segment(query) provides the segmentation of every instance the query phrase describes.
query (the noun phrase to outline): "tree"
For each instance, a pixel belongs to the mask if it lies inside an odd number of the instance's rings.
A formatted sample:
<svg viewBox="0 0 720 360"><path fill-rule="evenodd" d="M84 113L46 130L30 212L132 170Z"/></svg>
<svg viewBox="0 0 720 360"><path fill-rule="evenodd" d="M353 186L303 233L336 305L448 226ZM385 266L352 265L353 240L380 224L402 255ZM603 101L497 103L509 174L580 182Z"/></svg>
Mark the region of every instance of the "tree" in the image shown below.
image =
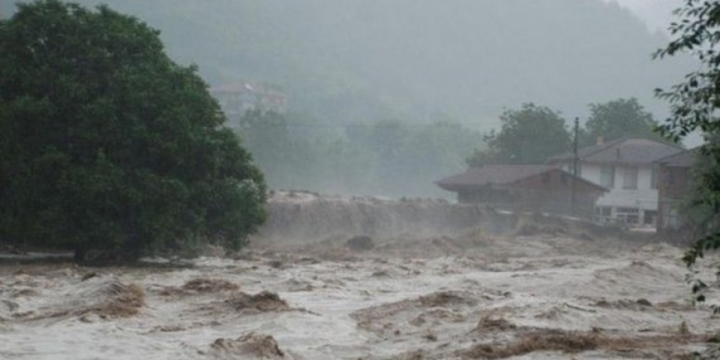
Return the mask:
<svg viewBox="0 0 720 360"><path fill-rule="evenodd" d="M320 160L316 154L316 145L302 135L306 135L297 130L303 127L297 123L297 118L288 119L285 115L270 111L249 110L240 118L240 134L247 148L251 152L269 184L273 188L281 188L296 187L307 189L307 185L313 183L308 181L317 172L317 165ZM299 125L294 128L290 130L290 125Z"/></svg>
<svg viewBox="0 0 720 360"><path fill-rule="evenodd" d="M694 131L702 131L708 140L701 148L701 153L706 157L701 173L696 179L700 197L696 197L696 205L701 206L712 213L706 215L706 219L717 219L720 211L720 142L714 141L720 133L720 119L717 114L720 109L720 54L717 49L720 39L720 2L714 1L687 0L675 13L679 20L669 26L673 37L669 44L655 54L656 59L685 54L689 54L699 60L700 64L698 70L687 74L684 80L668 90L658 89L655 94L671 103L671 116L659 128L662 134L675 141L679 141ZM707 223L707 227L703 227L701 235L692 248L685 253L684 261L690 268L709 251L720 249L720 228L715 221ZM694 279L693 290L698 301L705 300L706 283L699 279Z"/></svg>
<svg viewBox="0 0 720 360"><path fill-rule="evenodd" d="M585 146L595 144L598 138L602 137L606 142L624 137L635 137L659 140L665 140L655 130L658 124L654 119L651 113L648 112L641 106L636 98L631 98L627 99L619 99L603 103L590 104L591 113L590 117L585 125L582 142Z"/></svg>
<svg viewBox="0 0 720 360"><path fill-rule="evenodd" d="M571 137L566 127L566 123L559 113L543 106L537 106L531 103L525 103L520 110L506 110L500 117L502 125L500 132L493 131L485 137L487 149L475 151L467 161L469 165L474 166L490 163L521 164L542 164L550 157L570 150Z"/></svg>
<svg viewBox="0 0 720 360"><path fill-rule="evenodd" d="M157 31L134 18L120 14L102 5L93 10L55 0L39 0L29 4L19 4L17 13L12 18L0 21L0 206L0 241L64 247L76 250L81 255L86 249L109 249L127 251L135 258L145 251L175 246L179 241L204 241L235 247L240 247L264 219L265 184L262 175L233 132L224 126L225 117L194 68L178 66L166 56Z"/></svg>

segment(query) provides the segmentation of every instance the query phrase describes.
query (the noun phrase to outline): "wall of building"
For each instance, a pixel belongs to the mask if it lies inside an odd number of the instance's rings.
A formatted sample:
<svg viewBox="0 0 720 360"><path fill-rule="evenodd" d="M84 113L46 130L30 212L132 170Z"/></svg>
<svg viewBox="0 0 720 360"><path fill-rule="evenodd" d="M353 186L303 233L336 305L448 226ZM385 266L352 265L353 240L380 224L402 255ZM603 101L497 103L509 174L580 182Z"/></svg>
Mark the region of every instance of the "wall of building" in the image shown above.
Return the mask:
<svg viewBox="0 0 720 360"><path fill-rule="evenodd" d="M659 172L659 203L657 228L659 231L668 230L679 230L682 226L682 221L680 212L680 208L684 199L687 195L690 188L691 175L690 172L690 167L669 167L661 166Z"/></svg>
<svg viewBox="0 0 720 360"><path fill-rule="evenodd" d="M556 170L530 177L506 186L498 187L489 187L459 192L459 203L470 203L485 204L496 207L511 210L555 213L560 214L571 214L588 218L593 217L595 200L604 192L595 186L579 180L575 181L575 203L573 207L572 195L573 177L569 174Z"/></svg>
<svg viewBox="0 0 720 360"><path fill-rule="evenodd" d="M615 183L612 189L598 200L598 206L631 207L647 210L656 210L658 203L658 190L651 187L652 171L652 167L638 167L637 189L623 189L624 174L626 167L615 166ZM600 166L594 166L599 174L600 170Z"/></svg>
<svg viewBox="0 0 720 360"><path fill-rule="evenodd" d="M623 189L625 172L629 167L615 164L614 183L612 188L598 199L596 203L598 219L602 221L623 222L629 217L631 222L636 222L640 225L655 226L657 219L659 194L657 189L653 187L653 167L649 165L637 167L637 187L633 189ZM601 178L603 165L597 164L580 163L579 174L582 178L602 186ZM570 168L572 163L564 163L563 168Z"/></svg>

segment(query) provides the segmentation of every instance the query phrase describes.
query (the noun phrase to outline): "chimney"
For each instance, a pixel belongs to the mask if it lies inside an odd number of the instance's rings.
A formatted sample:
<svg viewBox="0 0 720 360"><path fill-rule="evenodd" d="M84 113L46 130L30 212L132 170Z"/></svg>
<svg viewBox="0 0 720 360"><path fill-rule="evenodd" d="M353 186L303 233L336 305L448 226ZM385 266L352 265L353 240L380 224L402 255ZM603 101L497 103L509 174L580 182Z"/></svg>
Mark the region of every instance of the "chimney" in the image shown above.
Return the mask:
<svg viewBox="0 0 720 360"><path fill-rule="evenodd" d="M604 140L603 136L598 136L597 139L597 141L596 145L602 145L604 144Z"/></svg>

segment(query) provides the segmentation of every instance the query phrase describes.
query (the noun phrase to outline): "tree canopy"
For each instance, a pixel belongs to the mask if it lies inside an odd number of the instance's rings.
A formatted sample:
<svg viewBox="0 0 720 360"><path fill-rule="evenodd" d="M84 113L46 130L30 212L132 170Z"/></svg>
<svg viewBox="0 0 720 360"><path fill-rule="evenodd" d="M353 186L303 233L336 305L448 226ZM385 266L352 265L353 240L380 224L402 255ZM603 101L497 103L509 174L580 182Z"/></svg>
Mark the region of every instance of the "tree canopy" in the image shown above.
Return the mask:
<svg viewBox="0 0 720 360"><path fill-rule="evenodd" d="M136 19L101 6L93 10L55 0L41 0L20 5L12 18L0 21L0 241L64 247L72 249L121 249L131 251L136 257L141 251L173 246L179 241L205 241L239 247L264 219L265 187L263 177L232 131L224 127L224 115L193 67L178 66L166 55L158 32Z"/></svg>
<svg viewBox="0 0 720 360"><path fill-rule="evenodd" d="M662 137L654 131L658 124L651 113L646 111L636 98L622 99L622 98L603 103L598 103L590 104L591 115L585 125L581 142L585 145L593 145L601 136L606 142L624 137L644 138L658 140L663 140Z"/></svg>
<svg viewBox="0 0 720 360"><path fill-rule="evenodd" d="M504 111L500 118L502 126L499 132L493 131L485 137L487 149L475 151L467 160L469 165L476 166L491 163L520 164L542 164L550 157L568 151L571 144L571 137L566 126L566 122L559 113L544 106L538 106L532 103L525 103L520 110L509 109Z"/></svg>

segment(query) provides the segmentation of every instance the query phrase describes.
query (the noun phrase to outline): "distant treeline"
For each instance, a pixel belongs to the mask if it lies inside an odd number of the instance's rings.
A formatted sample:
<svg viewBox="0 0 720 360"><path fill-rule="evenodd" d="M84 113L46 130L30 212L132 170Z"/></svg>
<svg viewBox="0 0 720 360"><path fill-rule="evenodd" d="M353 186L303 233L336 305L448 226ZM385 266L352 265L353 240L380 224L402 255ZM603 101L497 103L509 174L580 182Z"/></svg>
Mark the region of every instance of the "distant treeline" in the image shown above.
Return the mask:
<svg viewBox="0 0 720 360"><path fill-rule="evenodd" d="M433 185L435 180L465 168L465 158L483 142L481 133L466 126L448 121L420 124L394 119L337 126L319 123L298 114L284 115L251 111L233 124L265 175L271 188L312 190L325 193L374 194L389 196L405 196L432 197L449 195Z"/></svg>
<svg viewBox="0 0 720 360"><path fill-rule="evenodd" d="M664 117L668 104L653 97L653 89L665 86L670 79L679 78L696 66L678 59L660 62L651 60L651 54L667 42L663 35L650 33L643 22L615 3L602 0L499 0L495 1L455 0L451 2L432 0L310 0L298 1L276 0L72 0L85 5L104 3L117 10L136 16L161 31L160 35L171 57L182 64L198 64L200 75L213 86L241 80L276 83L284 89L291 110L311 114L326 122L346 124L385 118L402 118L409 122L434 121L441 112L462 123L497 117L505 108L531 101L560 110L568 116L586 116L589 102L635 96L653 113ZM15 0L1 1L0 10L11 9ZM487 121L483 129L496 125L498 121Z"/></svg>
<svg viewBox="0 0 720 360"><path fill-rule="evenodd" d="M565 118L559 112L544 106L527 103L516 109L506 109L500 116L501 126L485 134L468 126L447 120L428 123L420 123L391 119L346 125L324 123L296 113L284 115L270 112L250 111L238 119L230 119L230 124L238 131L247 147L266 176L271 188L312 190L324 193L373 194L395 197L448 197L452 195L438 188L433 182L463 170L467 166L479 166L492 163L515 164L543 164L552 156L571 151L573 140L572 119ZM589 104L590 117L582 121L578 134L578 142L580 147L594 145L598 140L609 141L624 137L637 137L666 141L655 130L659 123L635 98L620 99L607 102Z"/></svg>

